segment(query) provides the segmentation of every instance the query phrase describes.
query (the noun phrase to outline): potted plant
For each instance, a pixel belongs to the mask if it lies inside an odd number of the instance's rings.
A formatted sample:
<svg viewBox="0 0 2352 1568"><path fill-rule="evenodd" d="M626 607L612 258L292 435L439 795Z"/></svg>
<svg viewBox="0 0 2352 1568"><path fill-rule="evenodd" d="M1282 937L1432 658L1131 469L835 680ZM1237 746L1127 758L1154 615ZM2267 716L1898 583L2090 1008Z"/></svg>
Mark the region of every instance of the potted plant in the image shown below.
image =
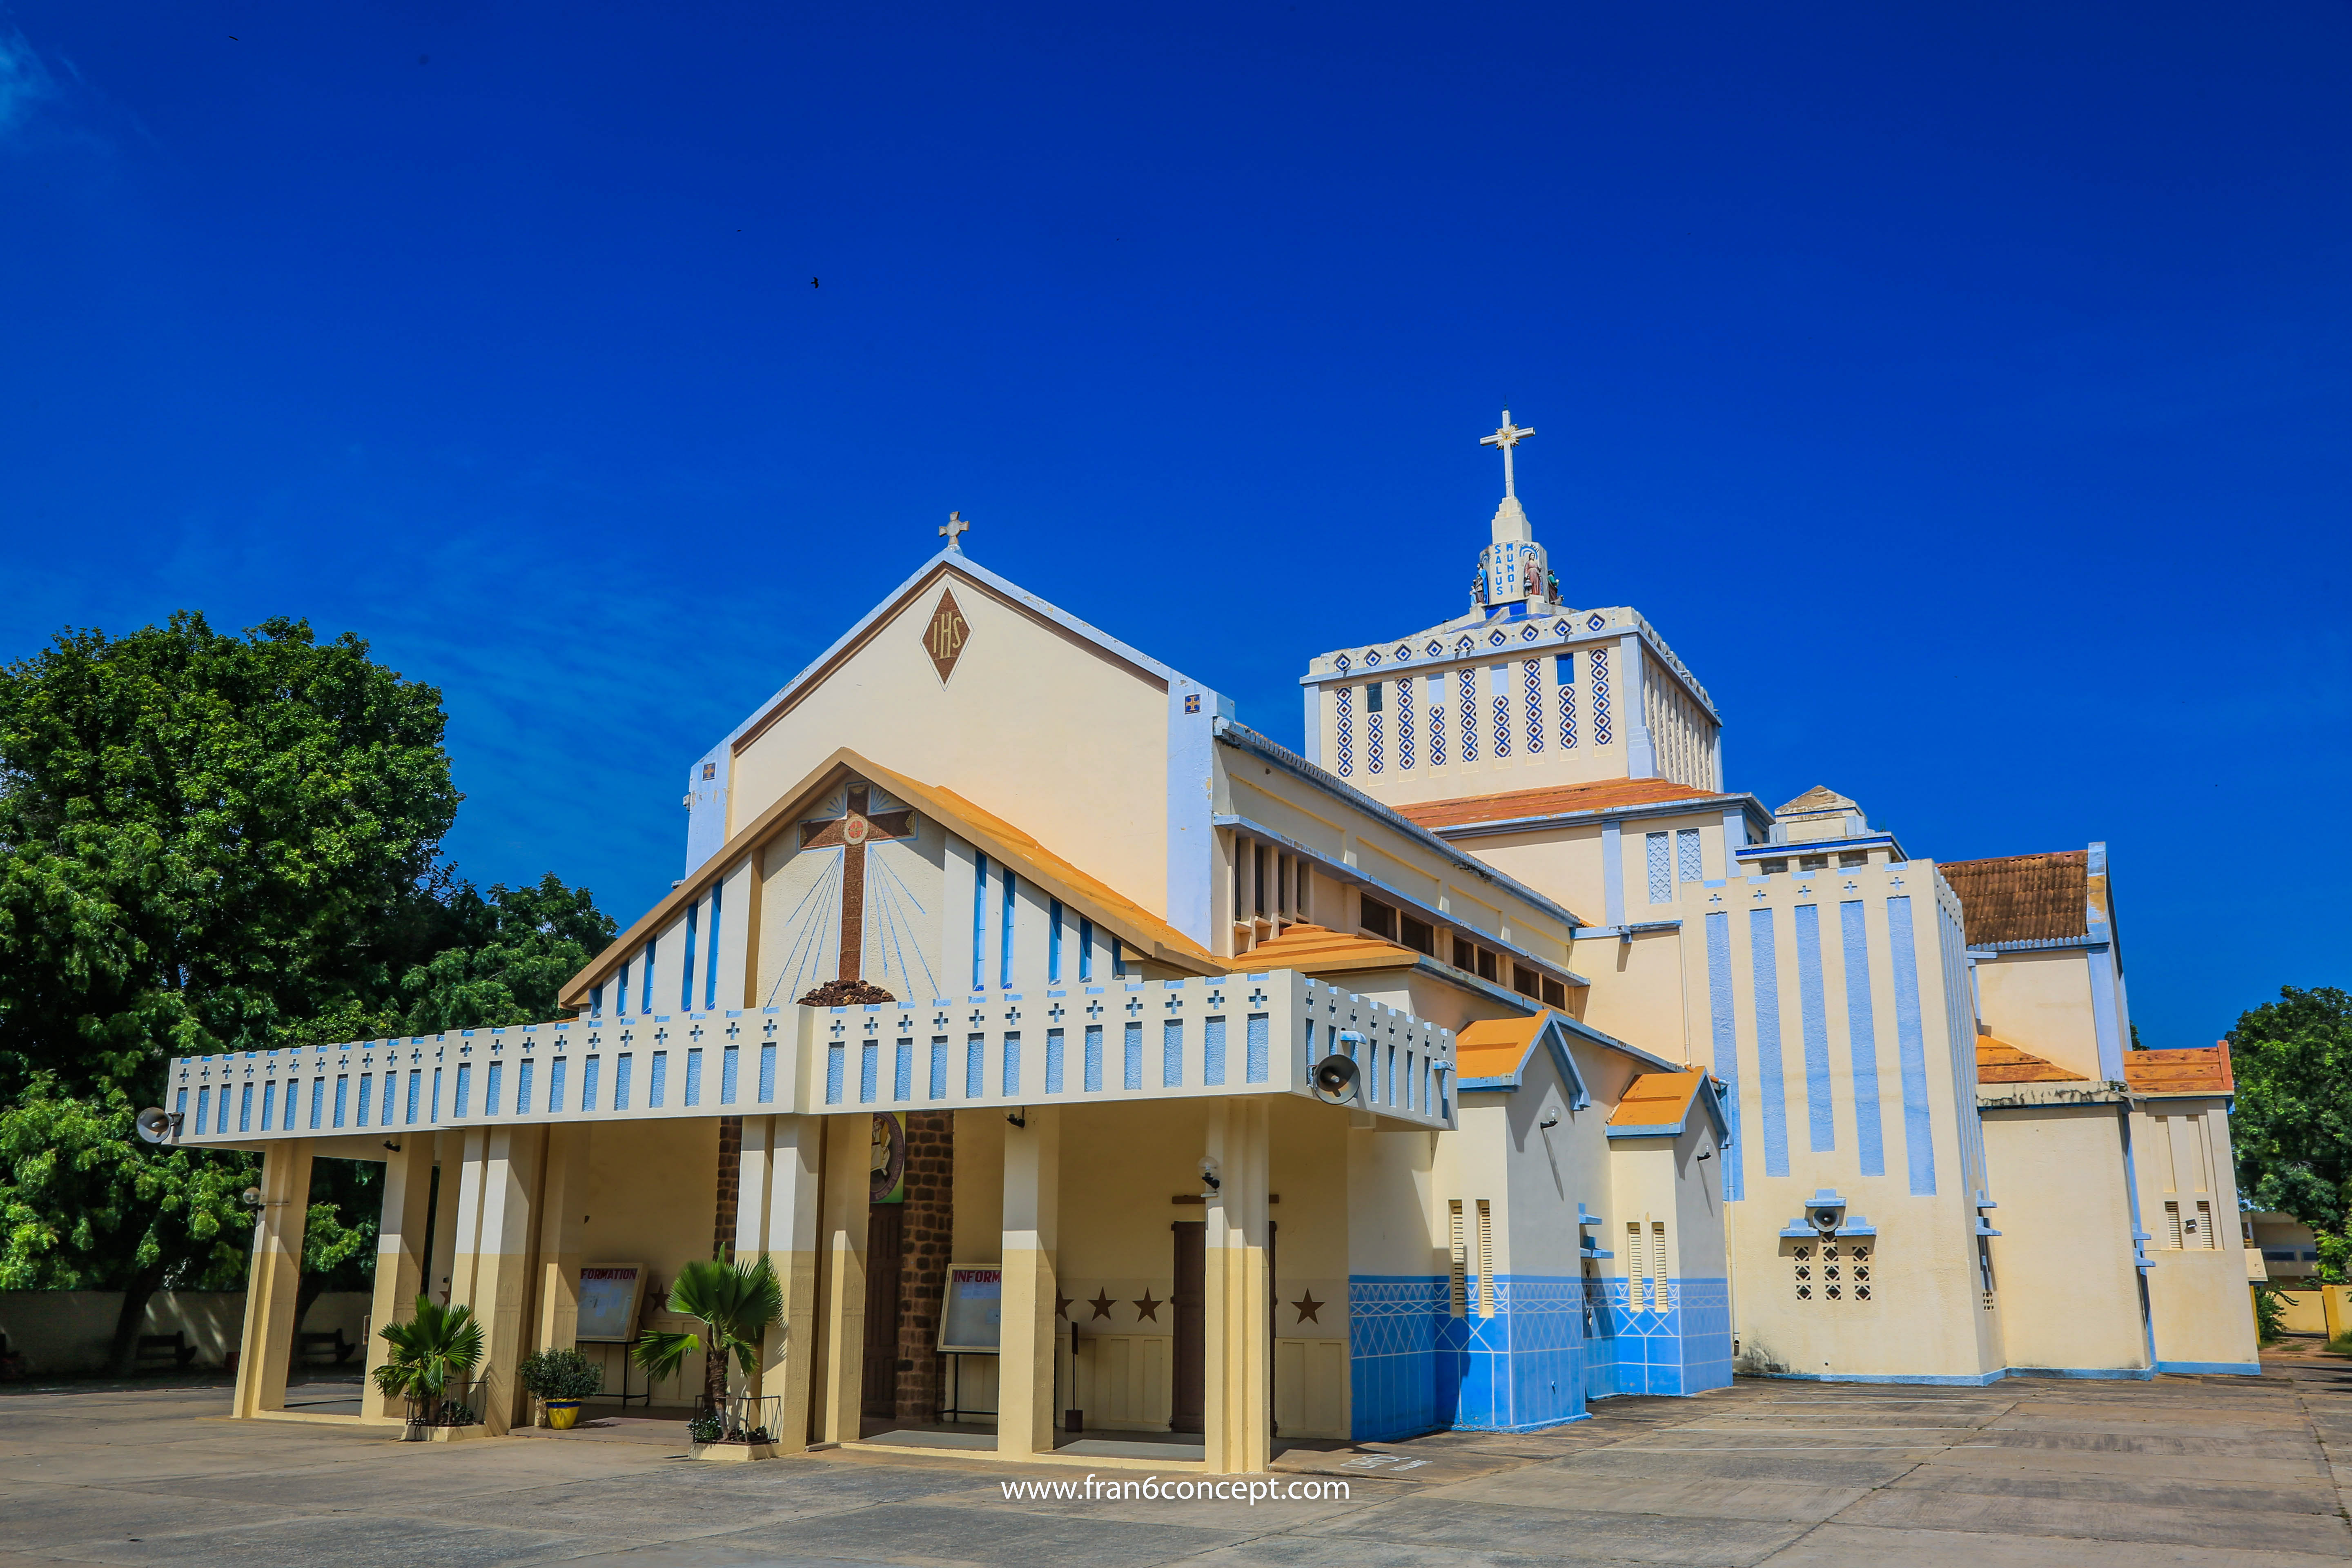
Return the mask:
<svg viewBox="0 0 2352 1568"><path fill-rule="evenodd" d="M541 1400L551 1427L557 1430L570 1430L578 1419L582 1401L601 1392L602 1366L576 1348L545 1349L523 1358L518 1367L518 1377L526 1390Z"/></svg>
<svg viewBox="0 0 2352 1568"><path fill-rule="evenodd" d="M378 1387L384 1394L407 1400L411 1428L476 1425L478 1416L465 1402L449 1397L453 1387L461 1390L469 1382L483 1355L483 1331L467 1306L446 1307L420 1294L414 1317L380 1331L391 1348L390 1355L373 1375Z"/></svg>
<svg viewBox="0 0 2352 1568"><path fill-rule="evenodd" d="M673 1286L667 1306L671 1312L698 1321L704 1331L648 1331L639 1339L632 1356L653 1380L675 1375L688 1354L706 1352L704 1393L688 1433L698 1447L724 1440L763 1446L773 1441L769 1432L729 1429L727 1360L731 1356L747 1378L756 1383L761 1373L765 1333L782 1316L781 1283L764 1255L751 1265L698 1261L685 1264Z"/></svg>

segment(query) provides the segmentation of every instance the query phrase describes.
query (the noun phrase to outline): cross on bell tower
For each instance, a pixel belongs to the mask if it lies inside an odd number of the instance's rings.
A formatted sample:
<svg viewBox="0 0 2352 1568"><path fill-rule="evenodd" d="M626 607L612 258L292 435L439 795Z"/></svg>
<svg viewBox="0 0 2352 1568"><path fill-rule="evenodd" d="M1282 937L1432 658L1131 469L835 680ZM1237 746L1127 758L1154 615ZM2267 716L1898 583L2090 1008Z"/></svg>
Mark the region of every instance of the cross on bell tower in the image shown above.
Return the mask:
<svg viewBox="0 0 2352 1568"><path fill-rule="evenodd" d="M1494 433L1480 438L1480 444L1500 447L1504 460L1507 499L1515 499L1515 487L1512 449L1519 441L1536 434L1532 427L1517 427L1512 422L1509 411L1506 408L1502 414L1502 426Z"/></svg>

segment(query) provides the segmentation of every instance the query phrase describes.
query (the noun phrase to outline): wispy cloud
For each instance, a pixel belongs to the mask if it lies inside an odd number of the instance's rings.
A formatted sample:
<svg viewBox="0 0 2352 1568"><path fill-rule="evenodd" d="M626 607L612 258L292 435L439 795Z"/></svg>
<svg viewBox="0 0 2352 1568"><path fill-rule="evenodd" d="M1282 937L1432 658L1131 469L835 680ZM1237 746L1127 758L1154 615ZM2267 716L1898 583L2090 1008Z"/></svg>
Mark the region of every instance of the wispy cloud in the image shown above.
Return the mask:
<svg viewBox="0 0 2352 1568"><path fill-rule="evenodd" d="M0 22L0 137L5 137L30 118L37 105L56 96L57 85L47 67L20 30Z"/></svg>

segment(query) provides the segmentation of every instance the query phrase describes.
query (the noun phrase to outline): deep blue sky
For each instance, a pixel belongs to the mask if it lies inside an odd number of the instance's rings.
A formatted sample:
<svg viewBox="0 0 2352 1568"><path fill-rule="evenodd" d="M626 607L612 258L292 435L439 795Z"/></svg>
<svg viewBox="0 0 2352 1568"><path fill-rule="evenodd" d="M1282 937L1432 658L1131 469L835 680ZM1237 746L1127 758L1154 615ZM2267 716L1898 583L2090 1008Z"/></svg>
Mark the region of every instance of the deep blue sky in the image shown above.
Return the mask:
<svg viewBox="0 0 2352 1568"><path fill-rule="evenodd" d="M685 764L926 556L950 507L977 519L975 557L1237 697L1244 719L1295 742L1306 658L1455 614L1500 483L1482 435L1506 405L1540 434L1520 450L1521 490L1572 602L1639 606L1709 685L1727 718L1730 783L1774 803L1826 782L1942 859L2111 843L2135 1012L2147 1044L2203 1044L2282 984L2352 984L2352 942L2324 848L2347 766L2347 525L2352 512L2352 14L2343 4L1735 7L1085 7L136 5L14 0L0 27L0 656L21 658L66 623L123 631L189 606L232 628L282 612L362 633L386 661L444 689L464 808L450 847L477 880L562 874L628 920L679 874Z"/></svg>

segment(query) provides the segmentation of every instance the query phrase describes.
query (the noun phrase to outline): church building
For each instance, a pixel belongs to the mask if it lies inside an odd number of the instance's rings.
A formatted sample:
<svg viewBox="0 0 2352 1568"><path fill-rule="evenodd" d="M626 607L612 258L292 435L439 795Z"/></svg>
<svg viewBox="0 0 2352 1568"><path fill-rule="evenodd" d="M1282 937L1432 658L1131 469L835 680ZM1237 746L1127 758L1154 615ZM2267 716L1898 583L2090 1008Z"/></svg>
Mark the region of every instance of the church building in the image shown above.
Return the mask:
<svg viewBox="0 0 2352 1568"><path fill-rule="evenodd" d="M534 1026L173 1062L172 1141L266 1154L236 1413L282 1411L310 1161L346 1157L386 1166L374 1323L405 1317L420 1290L475 1308L488 1339L476 1405L492 1435L535 1417L514 1367L541 1347L609 1347L607 1391L685 1405L700 1379L647 1388L620 1352L667 1314L667 1283L695 1258L770 1259L786 1303L751 1394L781 1446L972 1447L1013 1458L1258 1471L1284 1441L1548 1427L1619 1394L1701 1394L1735 1373L1976 1384L2021 1370L2100 1377L2255 1368L2230 1177L2227 1052L2135 1049L2104 850L1938 867L1822 788L1775 810L1725 786L1721 717L1699 679L1632 607L1571 606L1515 491L1516 425L1503 417L1504 493L1463 615L1308 659L1301 752L1249 727L1218 691L978 563L951 516L945 546L689 767L685 875L566 988L566 1016Z"/></svg>

